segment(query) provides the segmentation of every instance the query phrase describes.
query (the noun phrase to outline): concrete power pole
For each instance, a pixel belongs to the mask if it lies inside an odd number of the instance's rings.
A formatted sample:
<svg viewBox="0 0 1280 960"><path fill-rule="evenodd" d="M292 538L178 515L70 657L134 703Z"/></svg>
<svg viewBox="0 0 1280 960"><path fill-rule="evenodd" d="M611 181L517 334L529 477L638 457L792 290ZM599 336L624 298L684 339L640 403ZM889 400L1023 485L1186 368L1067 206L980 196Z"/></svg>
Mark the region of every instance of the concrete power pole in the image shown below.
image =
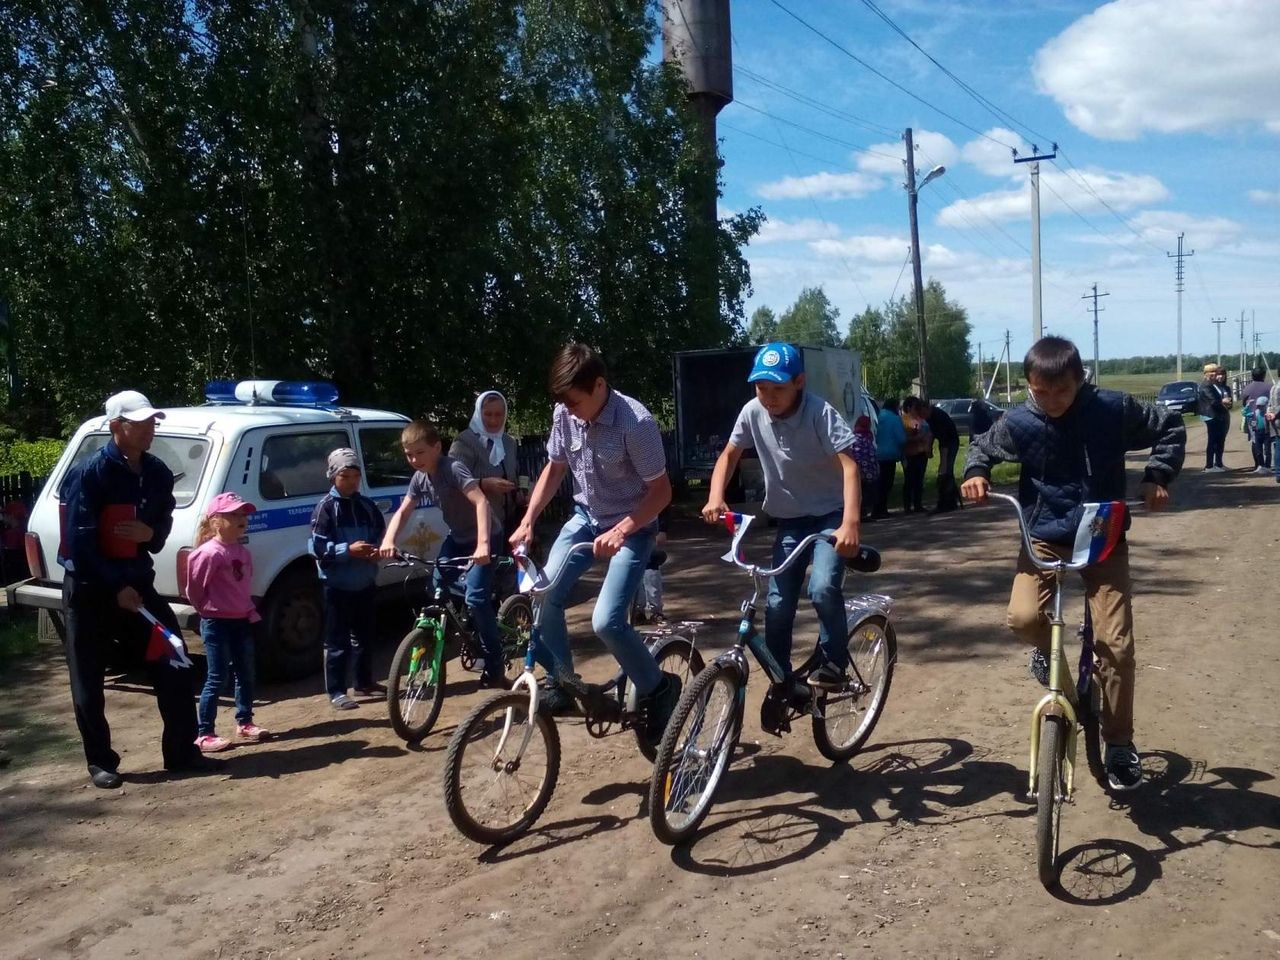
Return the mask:
<svg viewBox="0 0 1280 960"><path fill-rule="evenodd" d="M1180 233L1178 237L1178 248L1177 253L1167 253L1167 257L1176 259L1175 276L1176 280L1175 287L1177 295L1177 370L1176 379L1181 380L1183 363L1182 336L1182 296L1184 289L1184 259L1194 255L1194 251L1184 252L1183 245L1185 233Z"/></svg>
<svg viewBox="0 0 1280 960"><path fill-rule="evenodd" d="M1217 363L1221 366L1222 358L1222 347L1221 343L1222 331L1222 325L1228 321L1224 318L1210 320L1217 328Z"/></svg>
<svg viewBox="0 0 1280 960"><path fill-rule="evenodd" d="M1096 282L1092 286L1092 293L1084 295L1081 299L1092 300L1093 326L1093 356L1094 360L1093 373L1093 380L1095 385L1099 384L1100 376L1098 313L1106 310L1098 306L1098 299L1109 295L1109 293L1098 294Z"/></svg>
<svg viewBox="0 0 1280 960"><path fill-rule="evenodd" d="M1011 341L1010 332L1006 329L1004 353L1005 357L1006 385L1006 404L1011 403L1011 374L1010 367Z"/></svg>
<svg viewBox="0 0 1280 960"><path fill-rule="evenodd" d="M1245 365L1245 355L1246 351L1244 326L1245 324L1245 312L1242 308L1240 318L1240 363L1239 368L1241 376L1243 376Z"/></svg>
<svg viewBox="0 0 1280 960"><path fill-rule="evenodd" d="M918 346L918 370L920 397L928 400L927 353L927 337L923 295L922 271L920 251L917 212L917 187L914 162L914 146L911 128L906 128L904 135L906 150L906 186L909 202L909 218Z"/></svg>
<svg viewBox="0 0 1280 960"><path fill-rule="evenodd" d="M1032 335L1033 343L1039 341L1043 335L1041 278L1039 161L1056 159L1056 142L1049 153L1038 154L1036 145L1032 144L1032 157L1019 157L1015 148L1013 155L1014 163L1030 163L1031 237L1032 277Z"/></svg>

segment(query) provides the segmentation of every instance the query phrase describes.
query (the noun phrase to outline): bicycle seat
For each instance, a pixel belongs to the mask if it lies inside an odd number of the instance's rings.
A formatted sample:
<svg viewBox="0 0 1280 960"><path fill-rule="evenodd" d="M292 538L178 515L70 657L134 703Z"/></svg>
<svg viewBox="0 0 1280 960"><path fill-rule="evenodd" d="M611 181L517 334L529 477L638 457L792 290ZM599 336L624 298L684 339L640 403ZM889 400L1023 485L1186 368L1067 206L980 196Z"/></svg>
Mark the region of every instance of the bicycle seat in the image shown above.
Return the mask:
<svg viewBox="0 0 1280 960"><path fill-rule="evenodd" d="M863 573L874 573L881 567L881 555L876 549L863 545L855 556L844 559L846 568Z"/></svg>

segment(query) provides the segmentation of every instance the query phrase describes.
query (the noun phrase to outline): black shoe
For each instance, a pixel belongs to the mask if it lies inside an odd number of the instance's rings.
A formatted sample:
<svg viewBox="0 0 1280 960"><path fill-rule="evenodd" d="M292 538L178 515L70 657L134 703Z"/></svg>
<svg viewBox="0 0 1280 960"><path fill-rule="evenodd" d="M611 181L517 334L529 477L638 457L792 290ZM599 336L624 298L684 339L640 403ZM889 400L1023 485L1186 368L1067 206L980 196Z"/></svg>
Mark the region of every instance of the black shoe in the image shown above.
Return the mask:
<svg viewBox="0 0 1280 960"><path fill-rule="evenodd" d="M556 681L549 677L544 677L539 683L538 710L550 716L561 716L573 712L576 708L576 702L570 694Z"/></svg>
<svg viewBox="0 0 1280 960"><path fill-rule="evenodd" d="M354 692L362 696L369 697L379 696L380 697L385 697L387 691L385 685L374 682L366 686L356 687Z"/></svg>
<svg viewBox="0 0 1280 960"><path fill-rule="evenodd" d="M1049 664L1046 655L1038 649L1034 649L1030 657L1030 672L1032 676L1041 686L1048 688L1050 676Z"/></svg>
<svg viewBox="0 0 1280 960"><path fill-rule="evenodd" d="M1143 779L1143 773L1139 756L1133 743L1126 744L1107 744L1105 756L1105 766L1109 787L1114 791L1130 791L1140 786Z"/></svg>
<svg viewBox="0 0 1280 960"><path fill-rule="evenodd" d="M818 688L830 690L843 688L849 681L847 670L837 667L829 661L824 663L808 677L809 685Z"/></svg>
<svg viewBox="0 0 1280 960"><path fill-rule="evenodd" d="M222 763L212 760L197 751L177 762L164 764L167 772L182 775L194 775L216 773L222 769Z"/></svg>
<svg viewBox="0 0 1280 960"><path fill-rule="evenodd" d="M488 690L509 690L513 684L502 674L491 676L483 673L478 680L478 688Z"/></svg>
<svg viewBox="0 0 1280 960"><path fill-rule="evenodd" d="M667 726L679 700L682 688L681 680L677 675L663 671L659 685L649 694L638 698L636 724L650 744L655 748L659 745Z"/></svg>
<svg viewBox="0 0 1280 960"><path fill-rule="evenodd" d="M103 789L116 789L122 786L122 779L116 771L106 769L93 765L89 765L88 770L93 786Z"/></svg>

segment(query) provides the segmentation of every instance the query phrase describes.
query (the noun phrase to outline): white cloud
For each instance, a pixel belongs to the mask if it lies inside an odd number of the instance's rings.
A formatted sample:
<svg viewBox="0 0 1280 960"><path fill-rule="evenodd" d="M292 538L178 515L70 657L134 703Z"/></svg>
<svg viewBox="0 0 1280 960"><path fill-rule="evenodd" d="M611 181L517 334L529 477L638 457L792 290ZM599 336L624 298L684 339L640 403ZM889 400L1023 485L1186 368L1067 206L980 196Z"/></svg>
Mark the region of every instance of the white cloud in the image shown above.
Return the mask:
<svg viewBox="0 0 1280 960"><path fill-rule="evenodd" d="M842 173L822 172L802 177L785 177L780 180L761 185L758 190L759 195L768 199L802 199L808 197L819 199L846 199L864 196L882 187L885 183L882 178L858 172Z"/></svg>
<svg viewBox="0 0 1280 960"><path fill-rule="evenodd" d="M1114 173L1091 170L1075 170L1069 175L1057 169L1046 170L1041 168L1041 216L1070 212L1066 204L1081 214L1102 211L1104 199L1113 209L1126 210L1168 199L1169 192L1158 179L1149 175ZM1030 219L1030 188L1025 182L1009 190L995 191L949 204L938 214L938 223L945 226L963 227L976 218L1005 221Z"/></svg>
<svg viewBox="0 0 1280 960"><path fill-rule="evenodd" d="M1280 204L1280 191L1250 190L1248 194L1249 200L1255 203L1264 204Z"/></svg>
<svg viewBox="0 0 1280 960"><path fill-rule="evenodd" d="M953 165L960 155L956 144L943 134L925 130L917 130L912 132L916 150L915 162L918 171L925 171L935 165ZM856 162L859 169L865 172L882 174L900 180L904 179L905 143L901 140L896 142L875 144L870 147L869 152L856 155Z"/></svg>
<svg viewBox="0 0 1280 960"><path fill-rule="evenodd" d="M1019 135L1005 128L996 127L986 131L986 137L973 140L966 144L961 151L962 158L982 172L991 176L1007 176L1015 169L1010 147L1016 148L1020 155L1031 155L1031 148Z"/></svg>
<svg viewBox="0 0 1280 960"><path fill-rule="evenodd" d="M909 249L909 243L905 238L888 236L852 236L843 238L825 238L809 243L810 249L821 257L842 258L865 263L888 264L901 264Z"/></svg>
<svg viewBox="0 0 1280 960"><path fill-rule="evenodd" d="M1223 217L1198 218L1190 215L1173 211L1143 211L1130 219L1131 225L1147 239L1156 244L1174 245L1180 232L1187 234L1187 247L1207 250L1221 246L1237 239L1242 233L1244 228L1240 223Z"/></svg>
<svg viewBox="0 0 1280 960"><path fill-rule="evenodd" d="M1275 65L1275 51L1280 45L1280 16L1273 0L1115 0L1076 21L1037 52L1032 70L1040 90L1056 99L1072 124L1087 133L1104 139L1134 140L1145 130L1164 132L1219 129L1236 124L1258 124L1280 133L1280 72Z"/></svg>
<svg viewBox="0 0 1280 960"><path fill-rule="evenodd" d="M773 243L781 243L814 240L833 236L837 231L821 220L806 218L790 221L770 217L763 225L758 235L752 238L750 243L755 246Z"/></svg>

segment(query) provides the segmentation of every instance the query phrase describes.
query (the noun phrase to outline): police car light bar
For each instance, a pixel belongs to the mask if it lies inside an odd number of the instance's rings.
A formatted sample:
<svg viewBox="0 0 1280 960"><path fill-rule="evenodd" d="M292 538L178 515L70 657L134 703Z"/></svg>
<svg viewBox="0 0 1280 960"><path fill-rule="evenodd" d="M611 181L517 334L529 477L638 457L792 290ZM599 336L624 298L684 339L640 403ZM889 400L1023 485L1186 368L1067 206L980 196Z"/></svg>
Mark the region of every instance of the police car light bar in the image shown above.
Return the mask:
<svg viewBox="0 0 1280 960"><path fill-rule="evenodd" d="M336 387L329 383L321 381L248 380L244 381L217 380L207 383L205 390L206 403L217 404L282 405L316 407L331 407L336 405L339 396Z"/></svg>

